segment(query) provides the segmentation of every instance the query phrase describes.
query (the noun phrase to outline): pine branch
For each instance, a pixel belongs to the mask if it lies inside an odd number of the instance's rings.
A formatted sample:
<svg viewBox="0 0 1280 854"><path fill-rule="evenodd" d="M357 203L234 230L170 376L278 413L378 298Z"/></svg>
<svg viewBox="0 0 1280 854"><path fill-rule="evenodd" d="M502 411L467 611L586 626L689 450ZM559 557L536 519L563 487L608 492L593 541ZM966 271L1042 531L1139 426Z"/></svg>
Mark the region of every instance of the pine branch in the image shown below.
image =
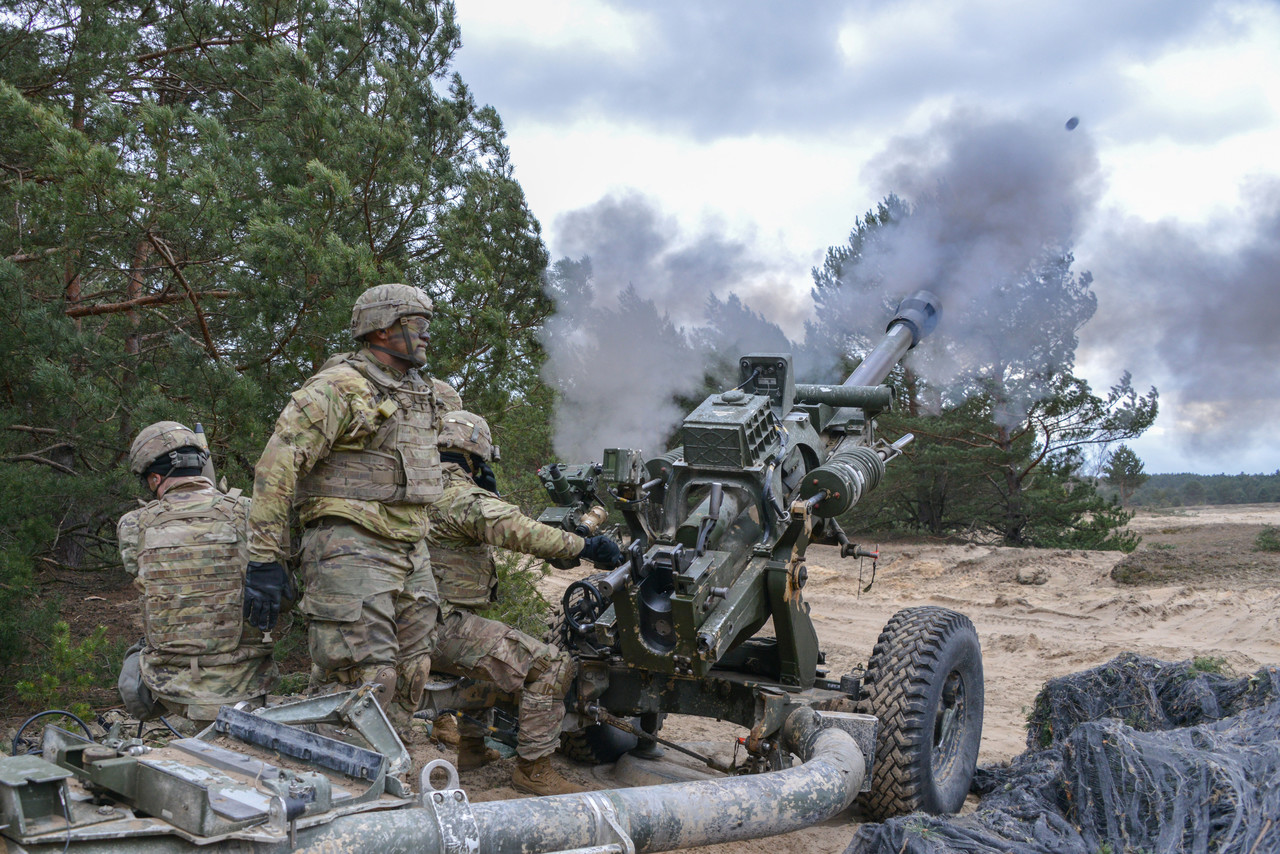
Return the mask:
<svg viewBox="0 0 1280 854"><path fill-rule="evenodd" d="M117 313L129 311L139 307L155 305L164 305L185 302L189 297L185 294L160 294L141 297L121 302L101 304L92 306L81 306L68 309L63 313L68 317L79 317ZM199 294L198 298L226 299L232 296L232 291L206 291Z"/></svg>

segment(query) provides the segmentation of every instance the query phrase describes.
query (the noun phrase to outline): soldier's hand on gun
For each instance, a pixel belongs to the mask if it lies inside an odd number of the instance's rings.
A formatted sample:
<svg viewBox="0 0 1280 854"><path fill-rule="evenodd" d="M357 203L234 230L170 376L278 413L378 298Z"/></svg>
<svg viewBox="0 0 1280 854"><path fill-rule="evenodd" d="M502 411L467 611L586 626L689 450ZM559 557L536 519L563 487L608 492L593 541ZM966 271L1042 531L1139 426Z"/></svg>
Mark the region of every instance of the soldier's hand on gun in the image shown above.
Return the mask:
<svg viewBox="0 0 1280 854"><path fill-rule="evenodd" d="M577 557L588 559L602 568L611 569L623 563L624 559L621 549L610 537L602 535L586 537L584 547Z"/></svg>
<svg viewBox="0 0 1280 854"><path fill-rule="evenodd" d="M243 614L246 619L254 626L264 632L270 631L276 624L281 608L281 599L292 586L291 581L284 566L278 562L265 562L249 561L245 578Z"/></svg>

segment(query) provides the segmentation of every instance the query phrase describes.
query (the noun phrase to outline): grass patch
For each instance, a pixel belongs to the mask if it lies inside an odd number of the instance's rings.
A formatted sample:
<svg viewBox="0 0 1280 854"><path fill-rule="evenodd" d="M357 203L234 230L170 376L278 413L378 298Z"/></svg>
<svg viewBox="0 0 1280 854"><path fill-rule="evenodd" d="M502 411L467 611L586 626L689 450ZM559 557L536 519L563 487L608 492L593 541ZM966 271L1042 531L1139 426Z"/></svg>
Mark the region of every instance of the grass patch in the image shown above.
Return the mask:
<svg viewBox="0 0 1280 854"><path fill-rule="evenodd" d="M281 695L295 695L303 693L308 687L311 675L307 672L295 672L282 675L274 692Z"/></svg>
<svg viewBox="0 0 1280 854"><path fill-rule="evenodd" d="M1190 667L1190 672L1195 673L1208 673L1227 676L1231 675L1229 666L1225 658L1217 656L1198 656L1193 658Z"/></svg>

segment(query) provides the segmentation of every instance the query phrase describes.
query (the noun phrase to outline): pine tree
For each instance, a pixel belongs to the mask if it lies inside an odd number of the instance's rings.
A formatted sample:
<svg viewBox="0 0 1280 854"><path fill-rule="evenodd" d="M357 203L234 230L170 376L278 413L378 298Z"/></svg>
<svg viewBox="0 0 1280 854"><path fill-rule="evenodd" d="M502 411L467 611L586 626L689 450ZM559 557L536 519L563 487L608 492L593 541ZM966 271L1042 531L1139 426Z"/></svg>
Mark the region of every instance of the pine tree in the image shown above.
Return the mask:
<svg viewBox="0 0 1280 854"><path fill-rule="evenodd" d="M1126 504L1134 491L1150 478L1143 470L1144 464L1128 446L1122 444L1110 455L1104 468L1104 474L1111 485L1118 489L1121 505Z"/></svg>
<svg viewBox="0 0 1280 854"><path fill-rule="evenodd" d="M499 435L505 415L539 392L537 327L552 309L540 286L546 255L537 224L511 171L501 122L449 68L461 40L452 3L427 0L276 4L256 0L59 3L25 0L0 19L0 346L0 494L23 499L0 508L0 545L17 542L39 566L117 566L113 523L139 493L121 466L135 432L160 418L204 423L221 473L247 488L254 463L287 396L333 353L351 349L347 328L352 301L368 285L400 281L426 288L437 300L432 370L457 384L468 406L490 417ZM41 537L22 525L29 516L45 520Z"/></svg>

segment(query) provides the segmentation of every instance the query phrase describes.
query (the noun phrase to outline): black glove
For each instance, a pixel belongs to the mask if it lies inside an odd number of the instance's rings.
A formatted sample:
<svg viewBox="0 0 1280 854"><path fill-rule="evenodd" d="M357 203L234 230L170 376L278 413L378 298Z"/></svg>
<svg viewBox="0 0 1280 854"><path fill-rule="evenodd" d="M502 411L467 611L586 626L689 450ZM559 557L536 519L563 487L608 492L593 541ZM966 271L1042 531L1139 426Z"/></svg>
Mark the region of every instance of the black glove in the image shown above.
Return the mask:
<svg viewBox="0 0 1280 854"><path fill-rule="evenodd" d="M607 536L597 535L585 539L585 544L578 557L584 558L607 569L611 569L623 563L624 558L621 550L617 544Z"/></svg>
<svg viewBox="0 0 1280 854"><path fill-rule="evenodd" d="M281 608L281 600L288 590L292 590L291 581L283 565L278 562L263 562L249 561L245 578L243 613L246 619L254 626L264 632L270 631L276 624Z"/></svg>
<svg viewBox="0 0 1280 854"><path fill-rule="evenodd" d="M495 495L499 495L496 480L496 476L494 472L487 461L481 460L476 468L474 476L474 481L477 486L489 491Z"/></svg>

